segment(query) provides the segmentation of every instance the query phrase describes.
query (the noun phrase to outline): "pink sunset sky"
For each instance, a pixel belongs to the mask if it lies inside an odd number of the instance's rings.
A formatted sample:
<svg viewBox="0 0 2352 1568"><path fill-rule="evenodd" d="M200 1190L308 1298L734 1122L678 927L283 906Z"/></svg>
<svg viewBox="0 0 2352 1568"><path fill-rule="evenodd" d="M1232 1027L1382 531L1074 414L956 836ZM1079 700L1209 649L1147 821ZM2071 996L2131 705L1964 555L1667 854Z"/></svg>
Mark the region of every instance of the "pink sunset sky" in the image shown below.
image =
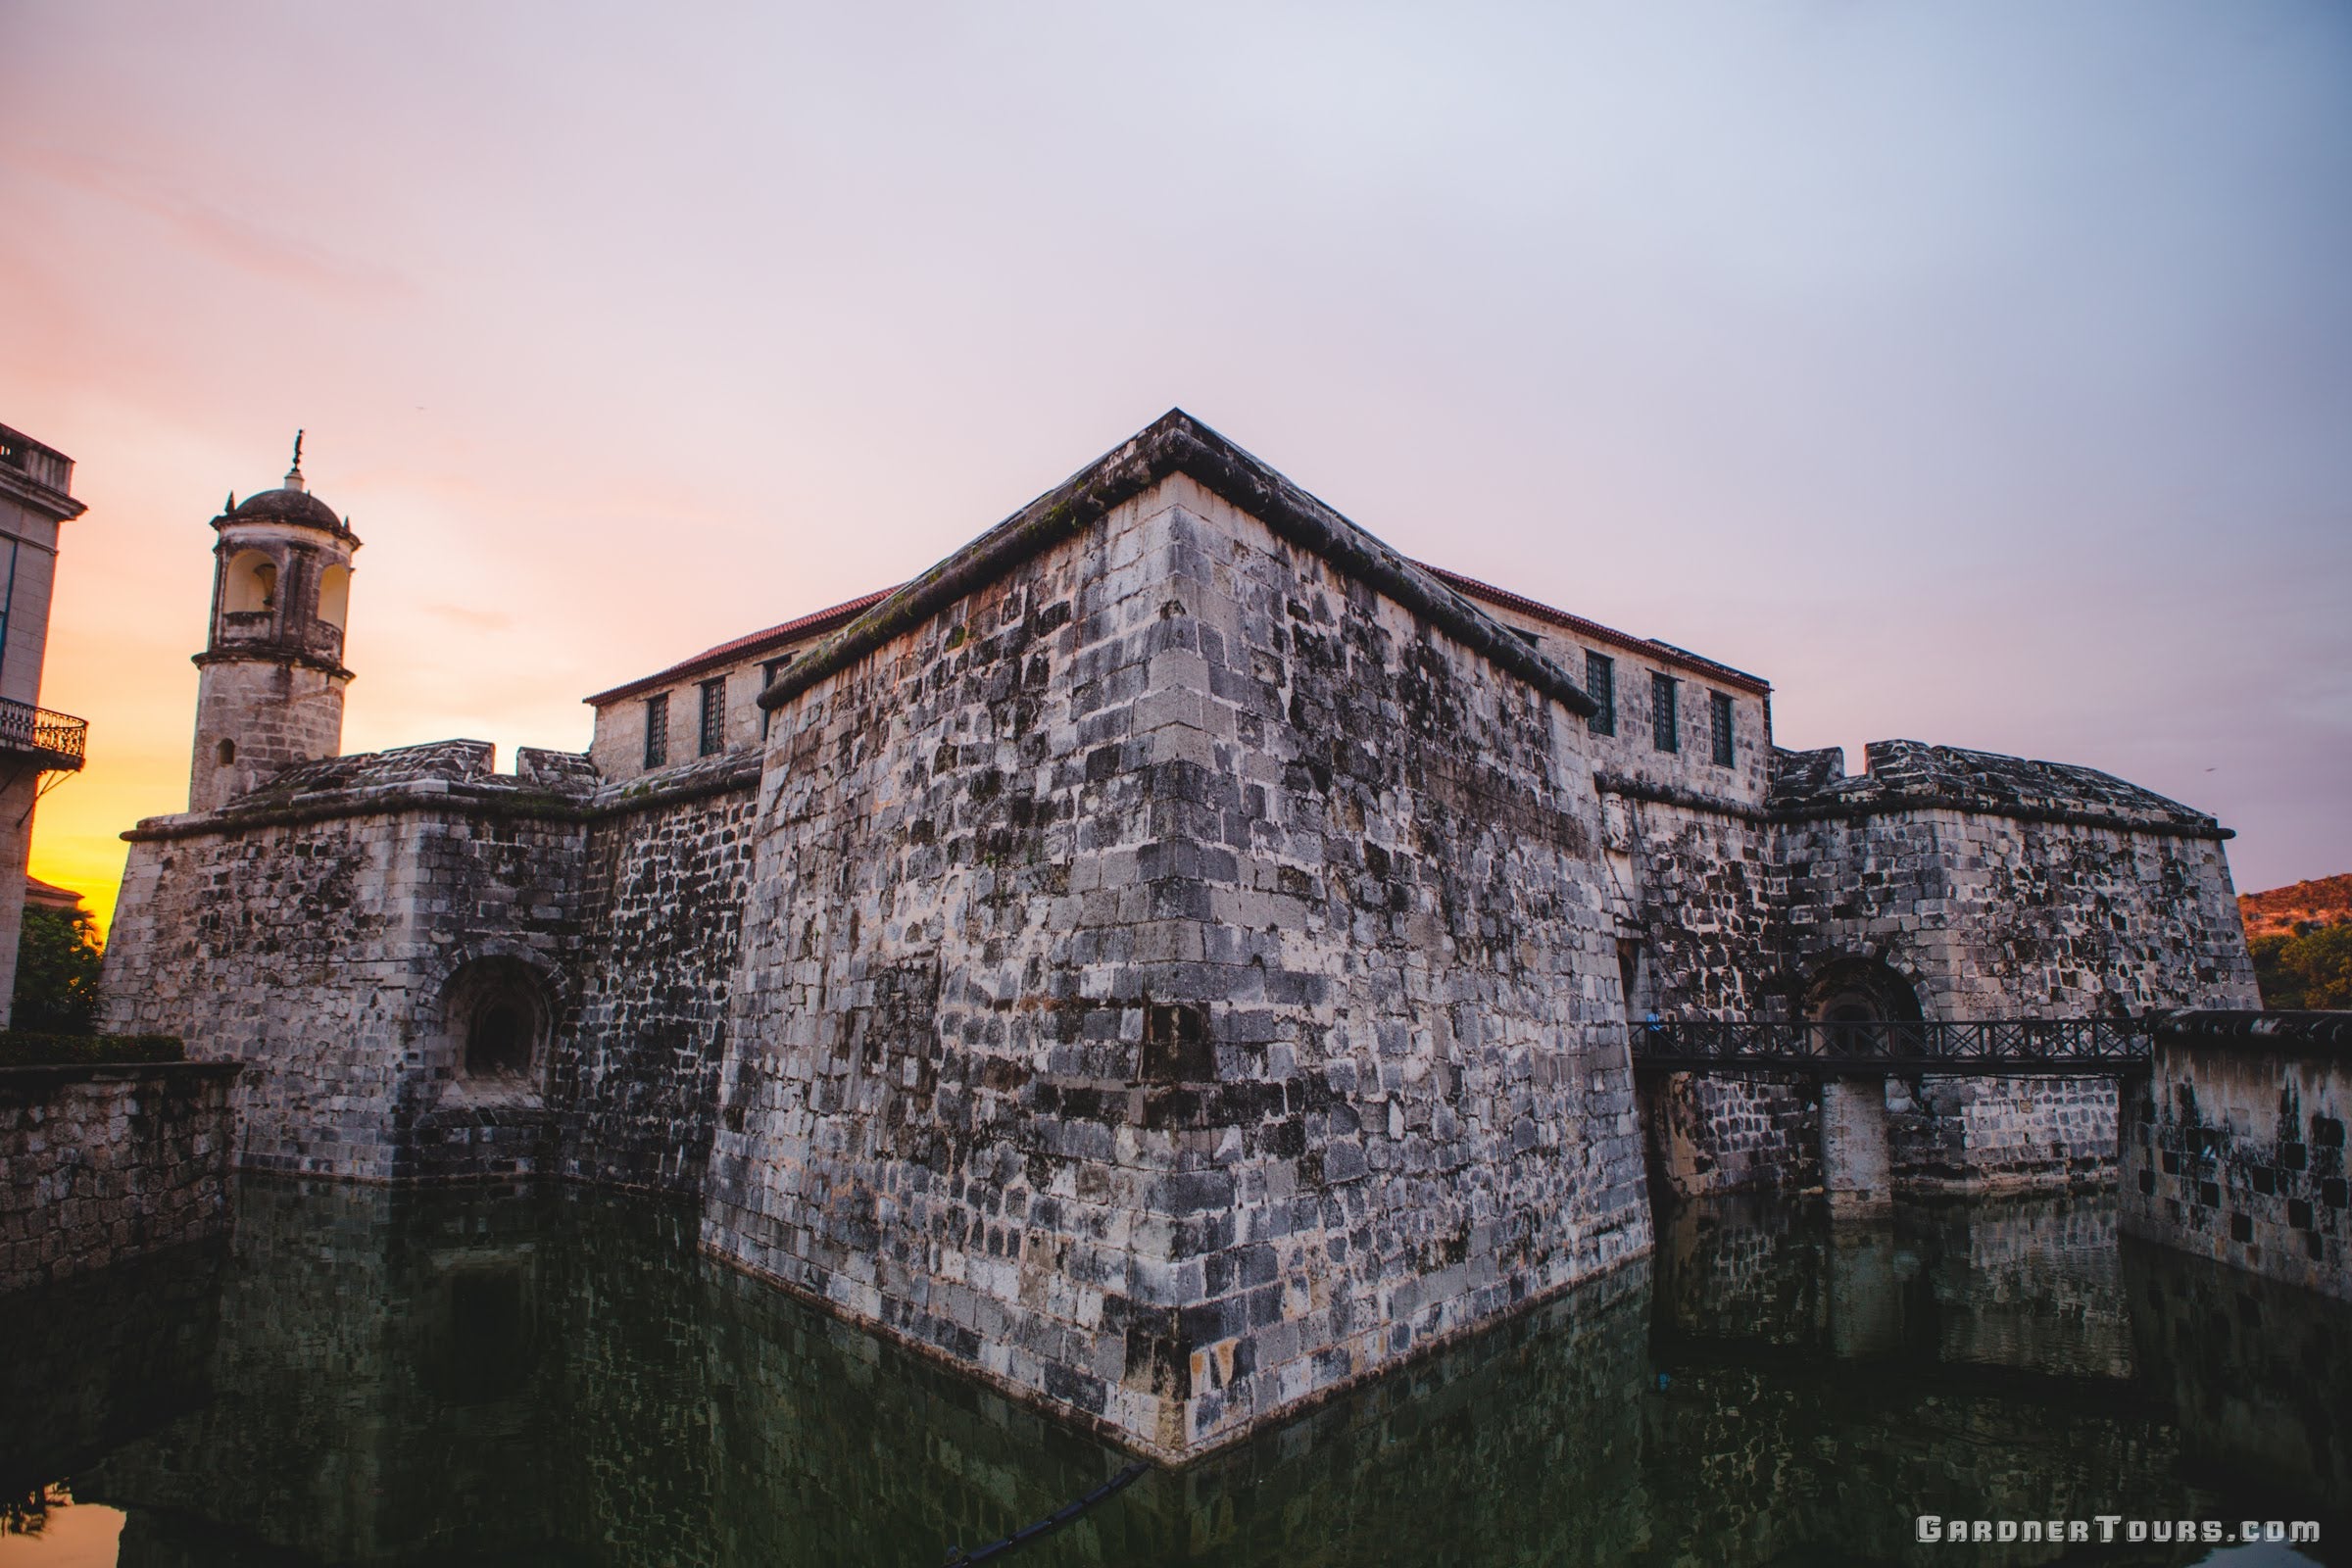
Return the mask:
<svg viewBox="0 0 2352 1568"><path fill-rule="evenodd" d="M1784 746L1907 737L2092 764L2221 815L2241 890L2352 868L2352 12L2340 4L956 7L9 3L0 34L0 418L78 460L43 703L90 719L89 766L40 805L34 869L110 906L130 822L181 808L219 506L277 482L300 425L312 487L365 538L352 597L348 751L461 737L581 749L584 696L729 637L908 576L1177 404L1408 553L1766 675Z"/></svg>

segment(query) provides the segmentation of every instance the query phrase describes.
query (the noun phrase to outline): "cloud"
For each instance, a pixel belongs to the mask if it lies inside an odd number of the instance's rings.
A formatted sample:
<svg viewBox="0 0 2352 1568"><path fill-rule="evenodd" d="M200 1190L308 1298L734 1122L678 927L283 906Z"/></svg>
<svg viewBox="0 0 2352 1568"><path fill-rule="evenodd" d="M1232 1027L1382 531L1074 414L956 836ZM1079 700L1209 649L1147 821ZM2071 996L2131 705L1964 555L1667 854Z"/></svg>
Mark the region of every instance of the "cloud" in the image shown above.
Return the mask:
<svg viewBox="0 0 2352 1568"><path fill-rule="evenodd" d="M0 152L0 160L73 189L108 200L171 225L195 247L228 265L258 276L305 287L342 302L378 303L415 294L414 286L398 273L379 265L352 258L284 234L191 196L156 172L117 159L47 145Z"/></svg>
<svg viewBox="0 0 2352 1568"><path fill-rule="evenodd" d="M426 612L469 628L486 631L504 631L512 628L515 624L514 615L504 612L445 604L434 604L425 607Z"/></svg>

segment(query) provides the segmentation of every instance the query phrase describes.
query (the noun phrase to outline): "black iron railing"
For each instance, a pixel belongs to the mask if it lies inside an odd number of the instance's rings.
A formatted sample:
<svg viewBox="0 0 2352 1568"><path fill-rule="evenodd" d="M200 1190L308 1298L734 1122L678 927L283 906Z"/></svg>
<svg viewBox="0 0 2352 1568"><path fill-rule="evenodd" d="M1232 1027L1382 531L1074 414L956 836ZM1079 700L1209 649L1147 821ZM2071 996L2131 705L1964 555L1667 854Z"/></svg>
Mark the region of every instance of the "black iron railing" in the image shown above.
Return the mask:
<svg viewBox="0 0 2352 1568"><path fill-rule="evenodd" d="M1696 1020L1634 1024L1630 1033L1636 1065L1680 1070L1789 1069L1831 1071L1883 1066L1888 1070L1984 1074L2101 1073L2127 1070L2149 1060L2151 1037L2146 1024L2129 1019L1999 1019L1995 1020L1806 1023L1758 1020Z"/></svg>
<svg viewBox="0 0 2352 1568"><path fill-rule="evenodd" d="M0 752L34 756L45 770L75 771L83 766L87 722L83 719L0 698Z"/></svg>

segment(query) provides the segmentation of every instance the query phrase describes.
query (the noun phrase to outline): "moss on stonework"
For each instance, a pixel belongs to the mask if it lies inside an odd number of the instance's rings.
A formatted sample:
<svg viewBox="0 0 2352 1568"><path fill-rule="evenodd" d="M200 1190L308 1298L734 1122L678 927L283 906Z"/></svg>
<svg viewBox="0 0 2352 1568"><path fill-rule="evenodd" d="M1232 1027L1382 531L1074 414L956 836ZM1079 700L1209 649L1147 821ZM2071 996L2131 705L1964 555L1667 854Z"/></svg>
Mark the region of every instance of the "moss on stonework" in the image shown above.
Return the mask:
<svg viewBox="0 0 2352 1568"><path fill-rule="evenodd" d="M139 1035L68 1035L17 1030L0 1030L0 1066L137 1064L175 1062L186 1059L184 1046L177 1037L157 1034Z"/></svg>

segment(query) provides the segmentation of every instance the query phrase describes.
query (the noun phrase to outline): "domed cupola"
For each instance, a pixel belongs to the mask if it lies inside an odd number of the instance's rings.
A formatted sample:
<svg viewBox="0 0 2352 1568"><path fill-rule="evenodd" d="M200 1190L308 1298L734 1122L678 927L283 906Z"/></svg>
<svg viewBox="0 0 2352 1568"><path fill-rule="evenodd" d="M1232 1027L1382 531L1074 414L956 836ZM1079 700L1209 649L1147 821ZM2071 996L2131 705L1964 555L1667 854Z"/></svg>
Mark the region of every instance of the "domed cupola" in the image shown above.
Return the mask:
<svg viewBox="0 0 2352 1568"><path fill-rule="evenodd" d="M342 663L353 557L361 543L346 519L310 492L301 466L303 435L298 431L292 465L281 487L237 502L234 495L211 524L217 533L215 589L208 646L194 661L202 670L189 808L212 809L264 781L280 767L339 753L343 691L353 675Z"/></svg>

